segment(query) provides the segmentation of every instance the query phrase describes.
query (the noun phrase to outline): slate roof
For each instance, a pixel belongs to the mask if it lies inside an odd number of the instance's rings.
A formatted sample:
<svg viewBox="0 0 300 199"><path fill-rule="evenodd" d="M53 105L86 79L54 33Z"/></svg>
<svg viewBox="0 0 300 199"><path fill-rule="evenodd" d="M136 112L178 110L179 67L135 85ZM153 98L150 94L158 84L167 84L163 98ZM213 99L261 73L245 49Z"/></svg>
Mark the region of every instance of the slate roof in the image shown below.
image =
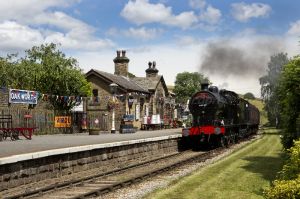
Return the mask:
<svg viewBox="0 0 300 199"><path fill-rule="evenodd" d="M163 76L159 75L155 76L157 77L135 77L131 79L135 82L135 83L139 85L145 89L149 90L150 91L155 91L157 86L158 85L160 81L162 81L163 87L168 91L167 87L164 80ZM168 92L167 95L169 94Z"/></svg>
<svg viewBox="0 0 300 199"><path fill-rule="evenodd" d="M123 76L116 75L102 71L101 71L93 69L86 73L86 76L88 76L94 73L97 75L102 77L112 83L113 82L117 84L122 88L123 88L129 91L139 92L146 93L150 93L147 91L149 90L144 88L131 79L128 78Z"/></svg>
<svg viewBox="0 0 300 199"><path fill-rule="evenodd" d="M158 84L161 79L162 76L158 76L154 77L136 77L132 78L133 81L145 89L150 90L155 90Z"/></svg>

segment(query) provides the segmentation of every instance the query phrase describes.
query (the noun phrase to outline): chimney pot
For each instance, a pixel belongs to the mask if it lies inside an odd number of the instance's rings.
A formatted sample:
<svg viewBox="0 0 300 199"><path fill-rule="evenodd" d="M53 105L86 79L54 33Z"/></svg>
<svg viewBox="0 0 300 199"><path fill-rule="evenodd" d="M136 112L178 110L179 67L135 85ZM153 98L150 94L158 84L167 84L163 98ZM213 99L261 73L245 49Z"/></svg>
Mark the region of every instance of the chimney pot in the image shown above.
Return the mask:
<svg viewBox="0 0 300 199"><path fill-rule="evenodd" d="M156 66L156 62L154 60L153 62L153 68L157 67Z"/></svg>
<svg viewBox="0 0 300 199"><path fill-rule="evenodd" d="M117 52L117 57L120 57L120 51L119 50L115 52Z"/></svg>
<svg viewBox="0 0 300 199"><path fill-rule="evenodd" d="M124 50L122 50L122 57L125 57L126 55L126 51Z"/></svg>
<svg viewBox="0 0 300 199"><path fill-rule="evenodd" d="M148 65L150 69L152 65L152 64L149 60Z"/></svg>

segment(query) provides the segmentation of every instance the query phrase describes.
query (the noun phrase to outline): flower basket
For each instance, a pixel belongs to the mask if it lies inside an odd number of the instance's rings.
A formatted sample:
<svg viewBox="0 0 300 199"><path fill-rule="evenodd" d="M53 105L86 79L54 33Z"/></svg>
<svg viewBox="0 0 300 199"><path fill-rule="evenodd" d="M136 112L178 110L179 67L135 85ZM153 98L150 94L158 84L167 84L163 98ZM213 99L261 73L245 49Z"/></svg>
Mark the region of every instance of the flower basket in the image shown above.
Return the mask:
<svg viewBox="0 0 300 199"><path fill-rule="evenodd" d="M116 99L111 98L111 100L110 98L107 104L107 107L109 111L113 110L114 109L118 109L119 107L119 103L118 99L114 98Z"/></svg>

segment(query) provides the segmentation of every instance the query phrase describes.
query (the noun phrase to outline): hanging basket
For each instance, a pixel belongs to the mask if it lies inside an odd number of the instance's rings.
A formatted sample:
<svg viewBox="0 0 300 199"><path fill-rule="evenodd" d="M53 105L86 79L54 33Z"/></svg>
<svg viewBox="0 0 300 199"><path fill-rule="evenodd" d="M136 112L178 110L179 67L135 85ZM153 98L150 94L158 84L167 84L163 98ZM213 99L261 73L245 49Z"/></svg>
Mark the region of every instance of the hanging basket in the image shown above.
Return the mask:
<svg viewBox="0 0 300 199"><path fill-rule="evenodd" d="M116 97L114 100L112 98L108 100L107 107L109 111L113 110L114 109L118 109L119 107L119 101Z"/></svg>

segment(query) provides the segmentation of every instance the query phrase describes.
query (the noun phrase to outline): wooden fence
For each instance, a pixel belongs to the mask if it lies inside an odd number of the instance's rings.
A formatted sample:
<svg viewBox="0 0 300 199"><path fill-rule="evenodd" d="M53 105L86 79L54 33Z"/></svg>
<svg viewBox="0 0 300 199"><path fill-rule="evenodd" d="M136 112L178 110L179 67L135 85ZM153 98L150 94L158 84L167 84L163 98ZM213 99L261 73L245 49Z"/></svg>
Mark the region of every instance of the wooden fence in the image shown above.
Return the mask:
<svg viewBox="0 0 300 199"><path fill-rule="evenodd" d="M45 134L71 133L81 132L86 129L82 129L83 125L83 113L79 112L74 112L60 111L60 112L52 110L38 109L30 109L10 108L0 107L0 115L12 115L12 127L36 127L34 134L38 135ZM86 121L85 119L87 129L92 128L98 128L103 131L108 131L109 127L109 115L98 112L92 112L87 114ZM55 120L55 116L71 116L71 128L54 128Z"/></svg>

